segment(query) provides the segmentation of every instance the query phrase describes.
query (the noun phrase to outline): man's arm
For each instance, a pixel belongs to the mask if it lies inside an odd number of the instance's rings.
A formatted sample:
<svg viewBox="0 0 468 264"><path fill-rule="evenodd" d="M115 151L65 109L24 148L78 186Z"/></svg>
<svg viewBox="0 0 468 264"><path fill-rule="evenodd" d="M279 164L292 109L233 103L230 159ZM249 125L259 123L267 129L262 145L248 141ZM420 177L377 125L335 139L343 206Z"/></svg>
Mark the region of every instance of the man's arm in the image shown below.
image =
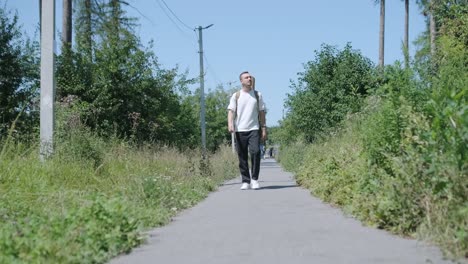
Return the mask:
<svg viewBox="0 0 468 264"><path fill-rule="evenodd" d="M261 129L260 127L262 134L261 133L263 141L267 139L267 133L266 122L266 118L265 111L260 111L260 121Z"/></svg>
<svg viewBox="0 0 468 264"><path fill-rule="evenodd" d="M265 126L266 126L266 116L265 111L260 111L259 114L259 118L260 118L259 122L262 127Z"/></svg>
<svg viewBox="0 0 468 264"><path fill-rule="evenodd" d="M228 110L228 129L230 133L236 132L234 131L233 116L233 112L232 110Z"/></svg>

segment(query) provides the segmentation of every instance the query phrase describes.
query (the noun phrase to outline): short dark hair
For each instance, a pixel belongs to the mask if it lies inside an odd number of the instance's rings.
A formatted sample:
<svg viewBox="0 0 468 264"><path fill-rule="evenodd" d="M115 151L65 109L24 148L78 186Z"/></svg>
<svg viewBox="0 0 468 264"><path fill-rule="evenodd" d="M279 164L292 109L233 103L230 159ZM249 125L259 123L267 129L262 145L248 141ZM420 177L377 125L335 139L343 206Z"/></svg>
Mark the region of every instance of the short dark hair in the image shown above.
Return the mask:
<svg viewBox="0 0 468 264"><path fill-rule="evenodd" d="M247 71L243 71L239 76L240 81L242 76L244 74L250 73Z"/></svg>

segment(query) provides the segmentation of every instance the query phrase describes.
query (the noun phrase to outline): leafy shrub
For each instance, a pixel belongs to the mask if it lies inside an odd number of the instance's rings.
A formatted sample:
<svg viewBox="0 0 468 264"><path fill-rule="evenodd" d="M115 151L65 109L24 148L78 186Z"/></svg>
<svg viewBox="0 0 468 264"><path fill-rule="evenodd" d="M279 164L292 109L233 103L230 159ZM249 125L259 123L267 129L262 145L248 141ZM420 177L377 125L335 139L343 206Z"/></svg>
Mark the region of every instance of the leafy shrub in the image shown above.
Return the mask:
<svg viewBox="0 0 468 264"><path fill-rule="evenodd" d="M350 44L347 44L345 48L341 51L329 45L322 45L321 50L316 52L315 59L304 65L305 71L298 74L299 78L297 83L293 83L291 87L295 92L289 94L285 104L289 109L287 119L291 119L288 132L295 134L300 133L308 143L314 140L322 133L331 128L338 126L348 113L358 111L361 106L363 98L376 85L375 73L370 60L362 55L359 51L353 50Z"/></svg>
<svg viewBox="0 0 468 264"><path fill-rule="evenodd" d="M457 56L448 64L439 64L441 74L433 81L434 89L419 90L413 79L401 78L401 72L394 75L390 72L384 86L377 92L381 95L369 97L363 112L351 117L340 132L306 147L300 146L299 150L288 150L299 146L290 144L282 154L281 162L295 159L294 155L299 152L303 158L298 160L302 166L296 170L298 182L307 187L316 195L328 202L342 206L348 211L367 223L401 234L412 235L434 241L452 256L466 256L468 251L468 236L466 231L468 227L467 207L468 193L467 185L468 165L466 155L468 119L466 115L466 89L468 82L465 57L455 45L447 49L447 56ZM286 162L287 168L294 167ZM421 98L431 98L421 102ZM399 68L397 64L391 71Z"/></svg>

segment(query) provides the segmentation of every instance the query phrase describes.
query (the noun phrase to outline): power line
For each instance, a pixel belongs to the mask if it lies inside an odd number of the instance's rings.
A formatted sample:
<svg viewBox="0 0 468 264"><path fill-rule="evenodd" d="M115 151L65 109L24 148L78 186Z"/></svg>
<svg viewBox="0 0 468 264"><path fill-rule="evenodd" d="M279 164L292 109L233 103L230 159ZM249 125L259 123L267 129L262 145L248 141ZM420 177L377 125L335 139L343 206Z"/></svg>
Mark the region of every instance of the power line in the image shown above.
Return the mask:
<svg viewBox="0 0 468 264"><path fill-rule="evenodd" d="M168 14L166 10L163 6L159 0L156 0L156 1L159 6L163 11L166 16L167 17L168 17L173 24L179 31L181 34L188 38L189 38L185 31L183 31L181 27L176 23L172 17Z"/></svg>
<svg viewBox="0 0 468 264"><path fill-rule="evenodd" d="M166 10L161 4L161 2L162 2L169 12L186 28L194 32L198 43L199 40L196 32L196 28L192 28L182 21L168 5L164 0L156 0L159 6L163 11L165 14L171 21L182 34L186 35L185 33L169 14L168 14ZM209 63L207 58L205 54L203 54L203 58L204 58L207 64L207 70L208 70L212 73L214 78L217 83L222 84L214 70ZM206 76L206 73L202 75Z"/></svg>
<svg viewBox="0 0 468 264"><path fill-rule="evenodd" d="M164 0L156 0L156 1L159 6L163 11L166 16L179 31L183 35L188 38L188 36L176 22L168 13L164 7L165 6L169 11L183 26L189 30L194 32L197 42L199 41L198 36L196 32L196 28L192 28L182 21L172 10L167 4ZM206 76L206 72L209 70L212 74L215 80L218 84L223 84L218 78L216 73L209 63L207 58L205 54L203 52L203 57L207 64L206 70L203 76ZM132 6L131 7L133 8L139 13L151 22L152 22L149 18L145 17L140 11ZM163 2L164 6L160 3Z"/></svg>
<svg viewBox="0 0 468 264"><path fill-rule="evenodd" d="M222 83L217 76L217 75L213 68L208 61L207 57L206 56L204 52L203 55L203 56L205 60L207 65L207 69L211 72L215 80L218 84L222 84Z"/></svg>
<svg viewBox="0 0 468 264"><path fill-rule="evenodd" d="M161 0L163 3L176 19L183 25L188 29L190 30L194 30L194 28L192 28L185 23L180 19L179 18L171 9L166 3L164 0Z"/></svg>
<svg viewBox="0 0 468 264"><path fill-rule="evenodd" d="M129 4L127 5L132 8L137 12L144 18L148 20L153 26L156 26L156 24L149 18L140 11L140 10L133 6Z"/></svg>

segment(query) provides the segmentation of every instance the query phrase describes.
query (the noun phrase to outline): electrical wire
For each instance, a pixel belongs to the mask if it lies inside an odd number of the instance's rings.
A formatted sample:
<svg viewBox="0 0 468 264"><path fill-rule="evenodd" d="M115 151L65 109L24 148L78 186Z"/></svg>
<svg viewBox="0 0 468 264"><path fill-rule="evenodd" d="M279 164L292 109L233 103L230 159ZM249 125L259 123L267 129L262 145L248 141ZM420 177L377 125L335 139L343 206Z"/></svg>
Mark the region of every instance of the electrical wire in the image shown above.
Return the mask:
<svg viewBox="0 0 468 264"><path fill-rule="evenodd" d="M206 54L207 53L203 52L203 56L204 60L206 63L206 67L205 71L204 76L207 76L207 72L210 71L214 78L215 82L219 84L223 84L223 82L221 82L217 76L217 75L214 70L211 66L206 56ZM199 38L197 34L194 29L195 36L197 40L197 42L199 42Z"/></svg>
<svg viewBox="0 0 468 264"><path fill-rule="evenodd" d="M180 19L179 18L171 9L164 0L161 0L162 2L167 8L176 19L183 25L188 29L191 30L195 29L189 26Z"/></svg>
<svg viewBox="0 0 468 264"><path fill-rule="evenodd" d="M207 66L207 70L211 72L215 80L218 84L223 84L219 79L217 76L217 75L213 68L208 61L208 59L206 57L205 53L203 53L203 56L206 62Z"/></svg>
<svg viewBox="0 0 468 264"><path fill-rule="evenodd" d="M167 4L164 0L156 0L161 9L163 9L163 10L165 14L177 28L177 29L185 35L185 33L169 14L167 12L161 4L161 1L167 9L180 23L182 25L189 30L194 32L198 43L200 41L196 32L196 28L193 28L184 23ZM206 53L203 53L203 57L206 62L206 68L205 70L204 77L206 76L208 71L212 74L215 80L218 84L223 84L218 78L216 73L213 68L210 64L205 54Z"/></svg>
<svg viewBox="0 0 468 264"><path fill-rule="evenodd" d="M182 30L182 29L174 20L168 13L164 7L159 0L155 0L159 6L163 11L167 18L169 18L169 19L181 34L188 38L192 40L190 36L189 38L188 36L184 30Z"/></svg>
<svg viewBox="0 0 468 264"><path fill-rule="evenodd" d="M153 26L156 26L156 23L153 22L155 21L153 21L141 12L140 10L133 6L129 4L128 5L128 6L135 10L138 13L144 18L148 20Z"/></svg>

